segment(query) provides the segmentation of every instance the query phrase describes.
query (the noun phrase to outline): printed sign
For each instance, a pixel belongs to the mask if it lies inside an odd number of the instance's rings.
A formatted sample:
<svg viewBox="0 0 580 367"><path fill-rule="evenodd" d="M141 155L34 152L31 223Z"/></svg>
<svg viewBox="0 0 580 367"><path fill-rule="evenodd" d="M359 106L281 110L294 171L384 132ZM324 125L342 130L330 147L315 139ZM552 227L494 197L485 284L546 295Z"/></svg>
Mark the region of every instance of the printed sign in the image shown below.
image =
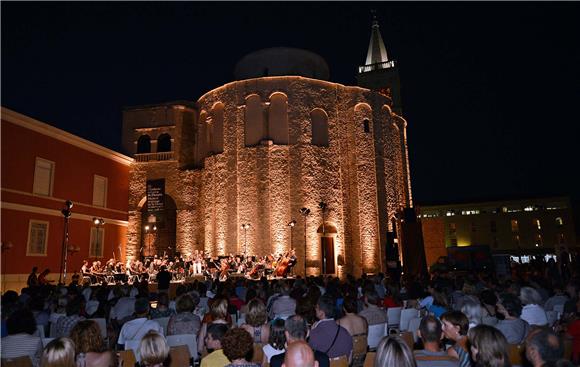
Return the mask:
<svg viewBox="0 0 580 367"><path fill-rule="evenodd" d="M165 179L159 179L157 180L147 180L147 208L149 212L154 212L163 211L165 208L165 204L164 200L165 196Z"/></svg>

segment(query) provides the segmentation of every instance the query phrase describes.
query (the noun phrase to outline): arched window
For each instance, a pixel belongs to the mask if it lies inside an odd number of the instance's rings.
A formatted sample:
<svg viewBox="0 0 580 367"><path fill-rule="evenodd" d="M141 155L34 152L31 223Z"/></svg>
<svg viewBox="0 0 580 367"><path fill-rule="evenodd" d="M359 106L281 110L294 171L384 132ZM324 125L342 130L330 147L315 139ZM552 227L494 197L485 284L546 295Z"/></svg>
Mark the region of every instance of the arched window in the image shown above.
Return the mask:
<svg viewBox="0 0 580 367"><path fill-rule="evenodd" d="M283 93L274 93L270 98L270 103L268 124L269 136L275 144L288 144L289 137L288 130L287 98Z"/></svg>
<svg viewBox="0 0 580 367"><path fill-rule="evenodd" d="M157 140L157 152L169 152L172 150L171 137L168 133L164 133L160 135L159 136Z"/></svg>
<svg viewBox="0 0 580 367"><path fill-rule="evenodd" d="M245 146L253 146L258 145L264 136L263 115L262 104L259 96L254 94L249 96L246 100L245 123Z"/></svg>
<svg viewBox="0 0 580 367"><path fill-rule="evenodd" d="M317 109L312 110L310 114L312 131L312 137L311 144L318 146L329 146L328 118L328 117L325 111L319 108L315 108Z"/></svg>
<svg viewBox="0 0 580 367"><path fill-rule="evenodd" d="M368 119L364 119L363 124L363 128L365 133L370 133L370 123Z"/></svg>
<svg viewBox="0 0 580 367"><path fill-rule="evenodd" d="M561 217L557 217L555 221L556 221L556 225L559 226L563 226L564 222L563 224L563 219Z"/></svg>
<svg viewBox="0 0 580 367"><path fill-rule="evenodd" d="M146 153L151 153L151 140L149 136L150 135L143 135L139 137L137 145L137 154Z"/></svg>
<svg viewBox="0 0 580 367"><path fill-rule="evenodd" d="M210 143L212 153L223 153L223 124L224 104L218 101L213 107L211 111L212 123L212 138Z"/></svg>

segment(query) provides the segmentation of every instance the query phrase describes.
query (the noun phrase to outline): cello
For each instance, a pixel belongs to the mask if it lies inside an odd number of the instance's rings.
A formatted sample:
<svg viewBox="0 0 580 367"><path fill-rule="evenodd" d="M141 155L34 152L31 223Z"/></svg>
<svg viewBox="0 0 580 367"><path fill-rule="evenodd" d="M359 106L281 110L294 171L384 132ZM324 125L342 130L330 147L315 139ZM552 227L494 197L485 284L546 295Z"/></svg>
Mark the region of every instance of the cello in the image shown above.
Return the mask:
<svg viewBox="0 0 580 367"><path fill-rule="evenodd" d="M275 276L281 277L284 276L288 268L290 260L289 253L287 252L279 262L279 263L275 271Z"/></svg>
<svg viewBox="0 0 580 367"><path fill-rule="evenodd" d="M227 280L229 267L230 267L229 262L226 260L223 259L221 260L222 262L219 276L219 280L223 282L223 281Z"/></svg>

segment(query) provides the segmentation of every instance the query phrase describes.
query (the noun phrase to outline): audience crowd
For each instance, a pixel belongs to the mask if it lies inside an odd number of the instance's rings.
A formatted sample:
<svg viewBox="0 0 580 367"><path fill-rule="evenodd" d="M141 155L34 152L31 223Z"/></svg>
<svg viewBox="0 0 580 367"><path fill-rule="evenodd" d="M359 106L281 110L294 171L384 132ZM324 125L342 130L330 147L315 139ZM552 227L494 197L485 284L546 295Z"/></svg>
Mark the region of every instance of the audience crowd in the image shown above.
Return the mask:
<svg viewBox="0 0 580 367"><path fill-rule="evenodd" d="M343 361L344 365L464 367L477 366L570 366L580 364L580 268L574 263L563 272L554 269L554 264L539 261L528 265L514 264L510 275L498 277L488 272L463 273L439 269L429 274L399 278L381 274L356 277L348 275L343 279L324 276L278 280L233 278L224 282L196 281L176 285L176 289L151 292L148 282L111 285L58 285L34 283L19 293L10 290L2 295L2 326L1 355L3 362L20 357L29 358L34 367L108 367L124 365L125 350L132 350L139 366L170 366L174 353L168 341L174 335L189 336L190 364L205 367L246 366L326 367ZM389 312L414 309L416 323L390 323ZM386 324L377 342L371 346L375 330Z"/></svg>

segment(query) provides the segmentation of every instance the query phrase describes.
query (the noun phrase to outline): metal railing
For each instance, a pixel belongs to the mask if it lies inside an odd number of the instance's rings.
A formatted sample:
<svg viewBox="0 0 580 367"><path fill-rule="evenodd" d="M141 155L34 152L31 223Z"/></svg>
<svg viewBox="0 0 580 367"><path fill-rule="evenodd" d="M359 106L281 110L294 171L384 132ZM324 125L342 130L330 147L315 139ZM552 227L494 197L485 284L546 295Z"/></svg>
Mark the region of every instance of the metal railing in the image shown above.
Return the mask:
<svg viewBox="0 0 580 367"><path fill-rule="evenodd" d="M141 153L135 154L135 159L137 162L141 162L162 161L173 160L174 158L173 153L171 150L170 152L166 152L146 153Z"/></svg>
<svg viewBox="0 0 580 367"><path fill-rule="evenodd" d="M391 68L395 66L395 60L391 60L389 61L361 66L359 66L359 73L369 72L372 71L382 69L386 69Z"/></svg>

